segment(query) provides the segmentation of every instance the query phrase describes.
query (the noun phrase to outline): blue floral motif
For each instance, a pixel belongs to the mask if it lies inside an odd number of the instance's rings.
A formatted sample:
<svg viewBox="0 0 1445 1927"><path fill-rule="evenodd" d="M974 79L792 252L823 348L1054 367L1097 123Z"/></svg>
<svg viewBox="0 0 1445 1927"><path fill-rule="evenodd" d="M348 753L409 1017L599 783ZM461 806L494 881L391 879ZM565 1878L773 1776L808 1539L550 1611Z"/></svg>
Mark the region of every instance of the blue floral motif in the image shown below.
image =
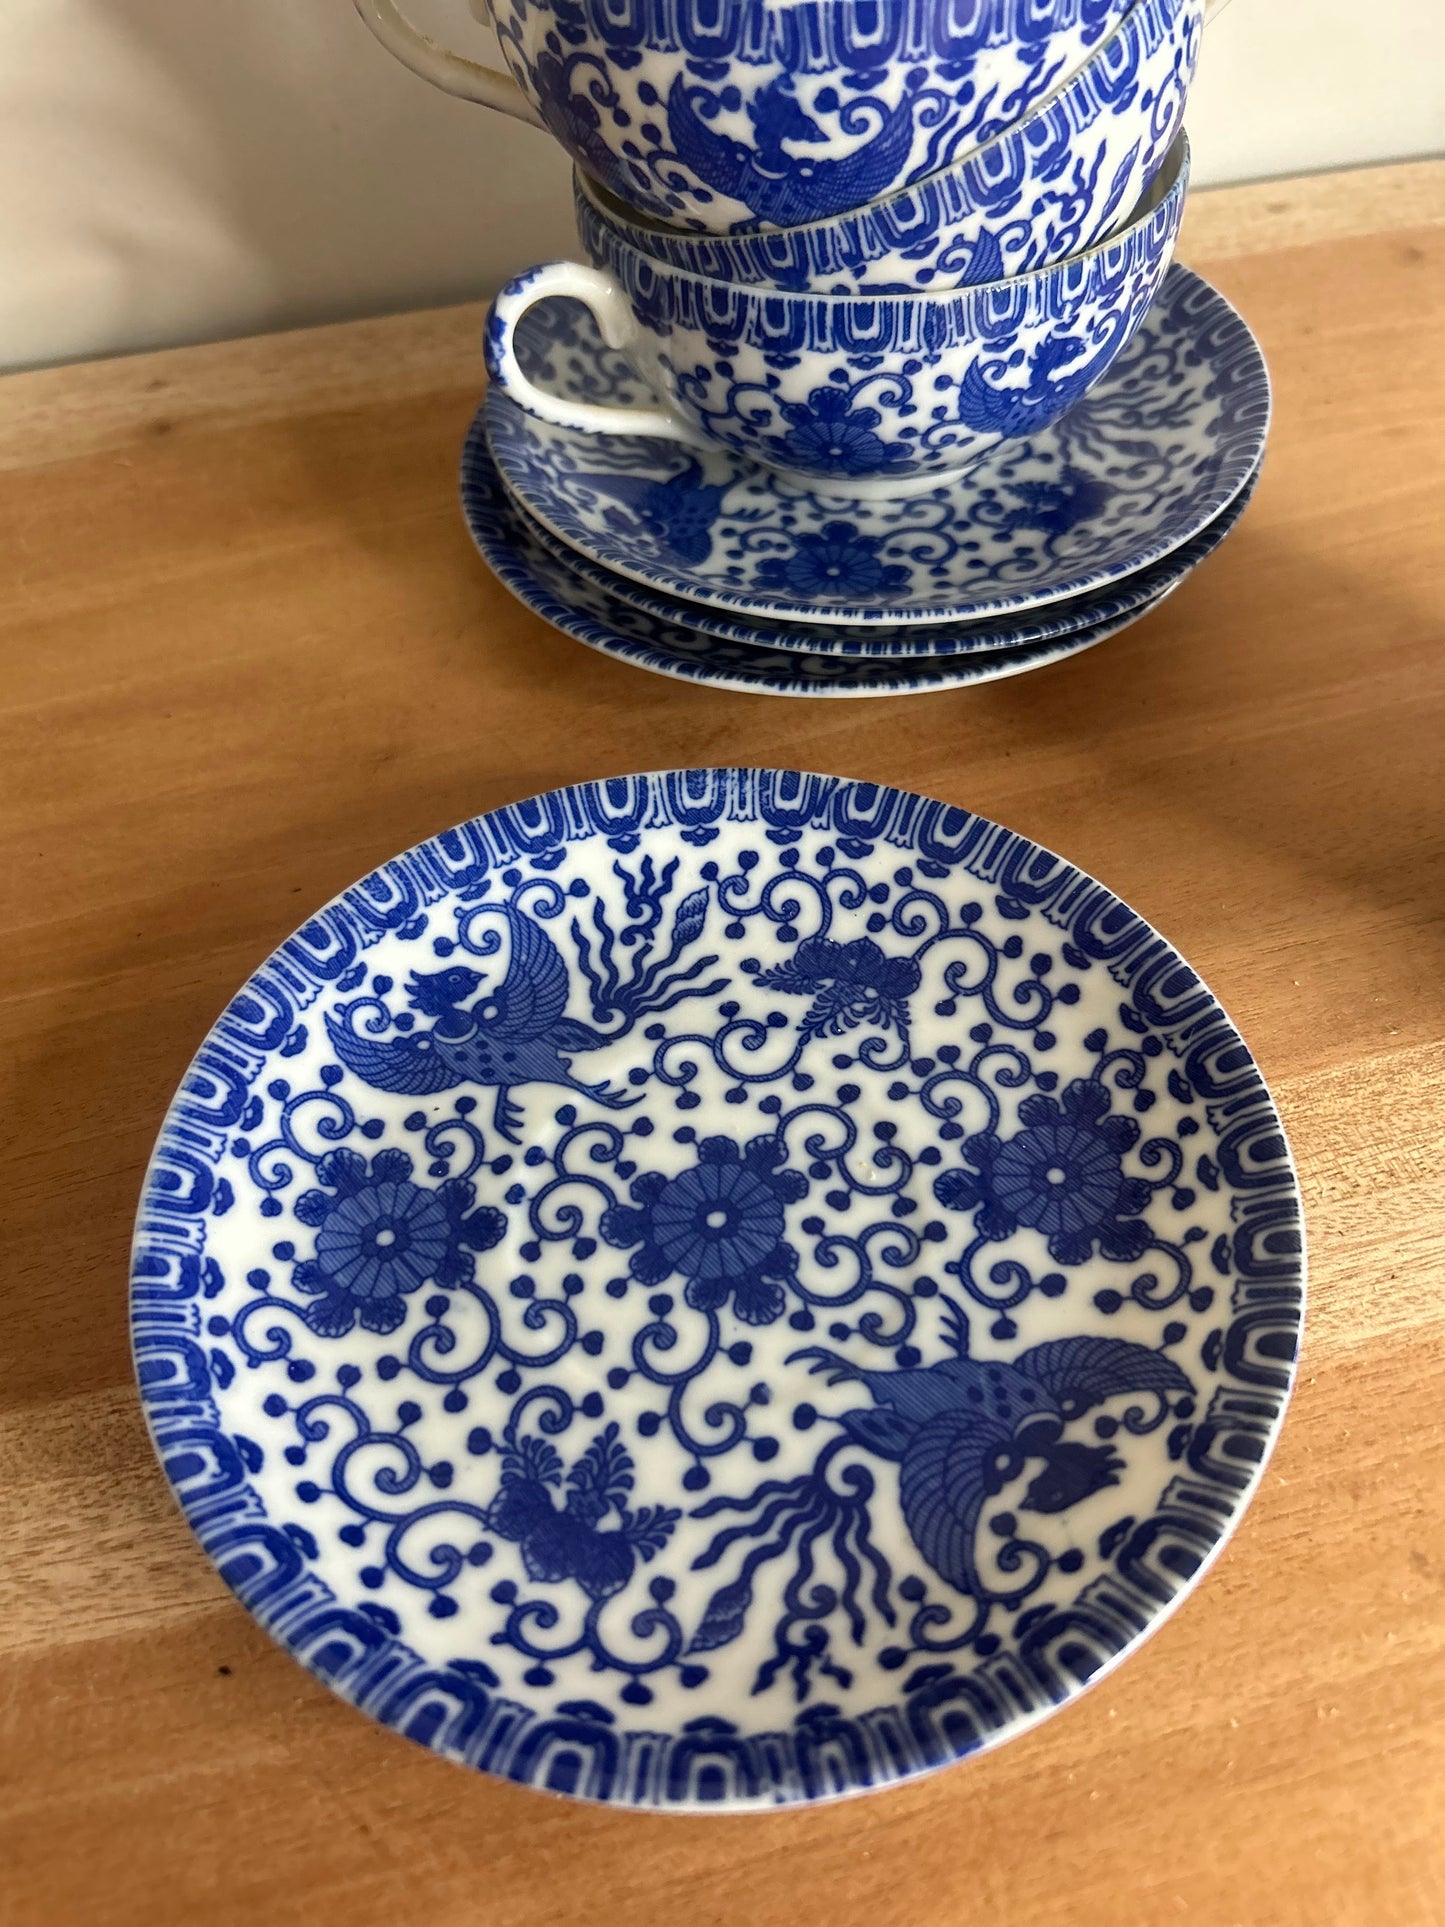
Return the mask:
<svg viewBox="0 0 1445 1927"><path fill-rule="evenodd" d="M369 1165L357 1152L342 1147L325 1155L317 1165L317 1178L329 1189L305 1191L295 1202L295 1217L317 1232L314 1258L295 1265L292 1282L312 1299L303 1316L318 1336L341 1337L357 1323L378 1334L395 1330L405 1316L404 1299L429 1280L449 1289L472 1281L475 1253L494 1247L505 1233L505 1217L495 1206L475 1206L475 1187L467 1180L453 1179L430 1191L412 1182L412 1159L397 1148L380 1151Z"/></svg>
<svg viewBox="0 0 1445 1927"><path fill-rule="evenodd" d="M607 142L607 126L583 75L581 85L573 85L578 63L585 68L591 63L562 59L553 46L540 49L528 75L533 93L546 104L549 129L577 161L599 178L606 178L615 165Z"/></svg>
<svg viewBox="0 0 1445 1927"><path fill-rule="evenodd" d="M654 673L720 687L843 699L959 687L1047 664L1091 646L1144 615L1222 542L1250 503L1254 480L1197 536L1148 569L1086 599L980 623L938 624L899 632L838 625L769 623L670 601L664 593L621 581L541 532L506 496L487 448L480 414L464 453L462 496L469 529L487 563L520 599L558 629L592 648ZM1047 502L1015 512L1015 525L1035 526L1040 516L1067 520L1068 509ZM683 831L684 838L716 833Z"/></svg>
<svg viewBox="0 0 1445 1927"><path fill-rule="evenodd" d="M784 1205L806 1195L807 1179L782 1167L786 1150L775 1137L756 1137L743 1148L727 1137L712 1136L698 1144L696 1165L670 1179L654 1173L641 1175L630 1185L634 1206L613 1205L602 1215L602 1237L618 1248L634 1247L628 1266L636 1281L652 1287L676 1272L686 1277L685 1299L695 1310L718 1311L731 1299L736 1316L747 1325L767 1325L783 1312L784 1286L797 1274L798 1253L784 1236Z"/></svg>
<svg viewBox="0 0 1445 1927"><path fill-rule="evenodd" d="M1139 1139L1139 1126L1130 1118L1109 1115L1109 1094L1096 1082L1079 1078L1066 1087L1061 1101L1036 1093L1019 1105L1020 1131L1006 1142L990 1131L970 1137L962 1148L969 1168L942 1173L934 1182L935 1197L949 1210L975 1212L975 1228L989 1241L1004 1241L1024 1225L1045 1235L1054 1262L1071 1265L1086 1262L1097 1244L1104 1257L1123 1263L1137 1260L1153 1241L1148 1225L1137 1216L1150 1199L1151 1186L1124 1173L1120 1159Z"/></svg>
<svg viewBox="0 0 1445 1927"><path fill-rule="evenodd" d="M813 1000L800 1023L801 1036L837 1035L863 1024L902 1031L908 1027L907 998L920 987L920 966L911 958L889 958L871 938L857 938L846 944L820 937L804 940L789 961L757 973L755 980L762 988L812 994Z"/></svg>
<svg viewBox="0 0 1445 1927"><path fill-rule="evenodd" d="M784 404L779 413L793 426L775 444L779 459L821 474L831 470L844 475L871 475L907 458L907 450L885 443L876 432L883 420L878 410L867 407L854 408L849 390L840 386L820 386L811 391L805 403Z"/></svg>
<svg viewBox="0 0 1445 1927"><path fill-rule="evenodd" d="M825 601L845 596L872 597L906 585L910 575L905 565L885 562L880 558L881 538L862 535L854 523L837 519L824 525L818 532L798 535L793 553L785 557L767 556L758 566L755 579L762 588L784 587L798 595Z"/></svg>
<svg viewBox="0 0 1445 1927"><path fill-rule="evenodd" d="M890 292L1007 280L1089 248L1120 221L1148 188L1181 124L1201 38L1200 0L1140 0L1128 10L1106 58L1086 64L1029 115L1016 95L1009 121L983 150L950 167L937 147L927 177L902 190L894 180L842 212L826 215L824 196L841 181L803 172L825 143L793 94L762 90L747 109L756 147L769 146L764 197L786 196L799 223L726 233L668 221L643 227L629 217L628 206L643 207L645 192L618 187L603 210L642 251L713 280L819 292ZM891 120L895 137L908 108L927 98L908 88L892 115L883 103L866 108L880 132L861 153L880 156L883 126ZM704 169L745 155L745 147L708 140L705 129L696 151ZM968 62L939 69L952 112L965 105ZM591 197L610 173L590 156L574 185L579 198ZM677 124L693 128L702 91L683 90ZM734 114L742 103L737 91L722 97ZM712 188L703 214L716 213L720 203ZM746 160L732 178L744 185ZM762 100L775 112L757 114ZM866 87L867 74L849 77Z"/></svg>

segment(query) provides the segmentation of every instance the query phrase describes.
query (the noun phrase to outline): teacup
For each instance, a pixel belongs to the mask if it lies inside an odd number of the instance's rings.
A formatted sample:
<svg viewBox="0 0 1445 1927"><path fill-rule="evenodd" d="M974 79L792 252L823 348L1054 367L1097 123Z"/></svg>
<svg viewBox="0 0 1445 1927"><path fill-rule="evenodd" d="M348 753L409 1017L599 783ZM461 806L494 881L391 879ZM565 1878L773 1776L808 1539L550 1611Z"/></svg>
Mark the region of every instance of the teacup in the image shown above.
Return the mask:
<svg viewBox="0 0 1445 1927"><path fill-rule="evenodd" d="M723 234L761 225L788 227L861 206L940 170L1011 125L1068 80L1128 11L1129 0L488 0L511 80L441 48L410 25L394 0L354 0L360 14L389 49L435 84L548 127L579 165L624 203L682 227Z"/></svg>
<svg viewBox="0 0 1445 1927"><path fill-rule="evenodd" d="M1205 0L1136 0L1118 28L1048 102L952 167L870 205L799 226L730 235L694 234L644 219L579 169L573 187L634 248L692 273L727 281L837 294L955 287L1013 278L1087 249L1128 213L1147 189L1179 131L1198 55Z"/></svg>
<svg viewBox="0 0 1445 1927"><path fill-rule="evenodd" d="M1051 424L1100 379L1135 331L1158 291L1176 240L1188 174L1188 144L1181 133L1143 204L1124 228L1093 249L1028 276L959 290L892 295L833 296L762 289L695 276L637 251L583 203L583 244L604 267L554 261L513 279L494 302L486 328L487 367L498 387L538 418L587 433L657 436L704 448L719 444L816 487L857 497L916 492L965 467L1005 438L1030 434ZM655 406L617 408L547 393L525 374L515 350L516 323L536 301L575 296L591 310L607 343L624 355L659 398Z"/></svg>

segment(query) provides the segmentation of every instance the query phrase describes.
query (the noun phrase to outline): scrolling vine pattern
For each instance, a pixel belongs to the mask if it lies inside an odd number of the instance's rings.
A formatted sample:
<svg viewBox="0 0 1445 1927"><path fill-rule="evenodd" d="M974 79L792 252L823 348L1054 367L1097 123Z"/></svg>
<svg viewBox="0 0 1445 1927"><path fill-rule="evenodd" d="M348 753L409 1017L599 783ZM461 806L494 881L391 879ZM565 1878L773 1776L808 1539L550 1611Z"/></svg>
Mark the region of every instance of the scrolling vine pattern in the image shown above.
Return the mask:
<svg viewBox="0 0 1445 1927"><path fill-rule="evenodd" d="M599 1393L578 1402L544 1375L602 1334L579 1328L580 1269L563 1269L555 1291L521 1271L506 1281L522 1331L510 1331L490 1268L477 1264L516 1221L518 1258L535 1268L559 1249L576 1268L618 1257L606 1293L646 1304L610 1390L638 1380L661 1397L638 1436L664 1428L685 1464L681 1489L701 1493L739 1447L770 1457L751 1420L768 1387L729 1399L713 1383L716 1360L746 1361L749 1330L779 1323L857 1338L892 1364L870 1371L807 1345L789 1356L869 1384L892 1412L909 1381L947 1369L919 1365L919 1313L938 1297L964 1360L970 1311L1003 1343L1031 1294L1053 1297L1097 1253L1121 1269L1094 1309L1209 1307L1213 1287L1194 1285L1195 1224L1169 1236L1149 1207L1186 1219L1194 1197L1177 1128L1147 1137L1114 1103L1153 1104L1145 1077L1160 1040L1119 1043L1097 1026L1075 1047L1092 1061L1056 1095L1054 1024L1080 1002L1069 960L992 931L985 898L951 904L913 864L876 880L869 849L826 846L703 860L695 886L681 889L678 858L611 863L610 890L540 875L458 907L454 934L432 939L442 969L374 975L323 1017L337 1055L308 1090L272 1081L276 1135L238 1148L265 1207L287 1194L296 1234L272 1244L281 1272L258 1267L229 1334L251 1368L292 1359L299 1326L321 1340L397 1332L428 1285L404 1350L378 1366L440 1390L450 1411L488 1374L510 1405L496 1445L472 1432L468 1452L501 1465L489 1499L464 1498L407 1436L422 1408L404 1402L394 1430L377 1430L348 1387L267 1410L294 1419L299 1456L329 1458L329 1495L352 1515L347 1543L385 1539L362 1584L401 1581L443 1617L456 1610L455 1582L506 1542L518 1548L525 1580L572 1590L570 1601L500 1582L501 1640L533 1662L530 1682L576 1652L639 1683L664 1667L699 1685L707 1672L686 1658L741 1637L759 1564L792 1557L783 1613L759 1688L787 1663L803 1699L815 1674L850 1677L833 1644L865 1641L867 1611L896 1622L891 1567L869 1536L877 1474L843 1450L850 1443L910 1468L918 1452L867 1413L845 1413L808 1472L703 1503L700 1519L741 1507L747 1522L719 1528L693 1561L704 1572L750 1539L739 1575L713 1595L691 1633L669 1608L676 1581L657 1576L628 1628L646 1657L610 1644L603 1604L668 1545L677 1509L623 1507L635 1464L612 1418L567 1477L554 1443L606 1409ZM968 1604L968 1637L985 1638L997 1606L1017 1610L1055 1566L1044 1546L1008 1533L998 1556L1009 1582L986 1582L971 1543L978 1497L1043 1455L1024 1504L1040 1507L1051 1470L1055 1511L1116 1481L1113 1448L1057 1445L1058 1417L1035 1400L1032 1450L970 1419L966 1390L1017 1366L969 1364L968 1387L951 1386L966 1457L991 1444L992 1471L935 1468L929 1500L946 1522L915 1525L916 1550ZM1162 1351L1100 1337L1109 1361L1087 1360L1094 1403L1152 1390L1151 1428L1193 1403L1193 1383ZM406 1149L354 1150L376 1127L357 1111L368 1089L416 1098L466 1087L493 1092L490 1127L473 1095L400 1121L429 1159L423 1184ZM620 1090L574 1069L577 1060L640 1030L644 1047ZM696 1131L710 1073L727 1107L765 1127L746 1135ZM535 1135L529 1103L545 1084L591 1101L556 1106L550 1143ZM861 1127L855 1109L878 1083L898 1122ZM919 1019L963 1039L924 1054L914 1041ZM844 1578L807 1589L823 1544ZM673 1125L666 1170L648 1156L664 1119ZM589 993L589 1022L564 1014L574 982ZM1024 1229L1043 1243L1047 1266L1012 1249ZM808 1066L823 1053L837 1080L825 1096ZM316 1183L294 1193L293 1171L306 1163ZM476 1201L483 1171L501 1203ZM735 977L717 969L723 951L738 951ZM958 1295L942 1297L929 1260Z"/></svg>

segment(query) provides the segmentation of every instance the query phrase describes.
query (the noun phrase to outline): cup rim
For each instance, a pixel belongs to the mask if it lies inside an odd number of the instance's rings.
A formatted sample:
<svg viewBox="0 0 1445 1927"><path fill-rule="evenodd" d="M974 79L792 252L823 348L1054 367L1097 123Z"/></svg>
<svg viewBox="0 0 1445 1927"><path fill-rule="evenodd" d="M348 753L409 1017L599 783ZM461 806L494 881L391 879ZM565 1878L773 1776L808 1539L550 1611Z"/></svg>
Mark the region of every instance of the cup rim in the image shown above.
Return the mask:
<svg viewBox="0 0 1445 1927"><path fill-rule="evenodd" d="M1163 0L1132 0L1110 34L1090 51L1086 59L1044 96L1035 101L1024 115L990 139L957 156L944 167L904 187L893 188L872 205L886 205L907 194L917 192L1019 139L1037 117L1051 109L1131 27L1147 6ZM692 229L675 229L630 207L576 163L573 172L587 198L602 216L643 232L653 232L681 240L713 245L775 235L808 237L867 211L864 207L786 227L763 223L734 234L705 234Z"/></svg>
<svg viewBox="0 0 1445 1927"><path fill-rule="evenodd" d="M1136 235L1175 199L1182 199L1188 180L1192 153L1186 130L1181 126L1152 180L1124 222L1084 250L1024 273L996 281L966 284L947 289L838 293L780 288L761 283L733 281L684 268L640 248L621 233L614 233L617 245L665 279L695 283L760 300L829 305L867 303L871 305L934 304L982 299L995 290L1015 290L1090 260ZM605 212L588 197L589 212L606 227L613 226ZM574 177L581 179L581 169L574 169Z"/></svg>

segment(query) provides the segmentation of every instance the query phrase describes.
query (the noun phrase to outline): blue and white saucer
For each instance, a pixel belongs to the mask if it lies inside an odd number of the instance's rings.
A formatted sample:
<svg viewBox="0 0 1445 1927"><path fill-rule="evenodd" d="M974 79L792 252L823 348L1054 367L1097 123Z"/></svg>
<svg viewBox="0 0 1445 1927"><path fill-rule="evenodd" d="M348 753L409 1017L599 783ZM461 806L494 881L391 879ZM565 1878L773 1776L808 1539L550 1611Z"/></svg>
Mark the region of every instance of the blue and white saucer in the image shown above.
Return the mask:
<svg viewBox="0 0 1445 1927"><path fill-rule="evenodd" d="M1061 634L1021 647L945 655L848 655L807 651L794 639L782 647L718 638L693 625L691 608L678 604L678 616L650 613L623 599L604 570L581 574L573 560L548 547L542 531L508 495L475 425L464 452L462 499L468 526L483 557L506 587L547 622L587 646L658 674L715 687L774 696L856 698L932 692L1002 679L1075 655L1138 621L1171 591L1166 588L1144 605L1107 620L1064 628Z"/></svg>
<svg viewBox="0 0 1445 1927"><path fill-rule="evenodd" d="M1257 470L1229 505L1192 540L1148 568L1104 590L1016 614L978 622L943 622L923 629L915 625L896 631L876 626L764 621L727 613L646 588L569 550L538 523L527 517L529 532L576 576L652 616L710 636L756 648L803 652L813 655L916 659L1008 650L1070 638L1087 628L1117 627L1140 618L1183 582L1224 540L1249 506L1259 479ZM463 455L463 492L472 467L491 460L474 424Z"/></svg>
<svg viewBox="0 0 1445 1927"><path fill-rule="evenodd" d="M1105 888L1027 840L951 806L862 782L757 769L614 777L502 808L397 857L316 913L240 990L199 1051L164 1122L138 1214L131 1295L136 1370L157 1453L200 1542L255 1618L308 1669L371 1717L451 1759L539 1789L636 1808L714 1811L817 1801L922 1774L1022 1732L1119 1662L1195 1583L1243 1512L1277 1433L1290 1386L1305 1293L1299 1195L1278 1115L1240 1036L1182 958Z"/></svg>
<svg viewBox="0 0 1445 1927"><path fill-rule="evenodd" d="M1207 282L1176 265L1135 339L1106 377L1050 431L1004 443L956 482L904 500L862 501L817 494L725 450L700 454L648 437L591 435L542 423L495 389L485 402L489 445L511 493L568 549L656 591L766 620L891 625L982 620L1106 589L1184 546L1231 503L1259 467L1269 419L1269 383L1262 355L1246 324ZM551 300L528 314L518 345L533 380L596 402L636 402L647 393L622 358L604 346L588 313L576 303Z"/></svg>

